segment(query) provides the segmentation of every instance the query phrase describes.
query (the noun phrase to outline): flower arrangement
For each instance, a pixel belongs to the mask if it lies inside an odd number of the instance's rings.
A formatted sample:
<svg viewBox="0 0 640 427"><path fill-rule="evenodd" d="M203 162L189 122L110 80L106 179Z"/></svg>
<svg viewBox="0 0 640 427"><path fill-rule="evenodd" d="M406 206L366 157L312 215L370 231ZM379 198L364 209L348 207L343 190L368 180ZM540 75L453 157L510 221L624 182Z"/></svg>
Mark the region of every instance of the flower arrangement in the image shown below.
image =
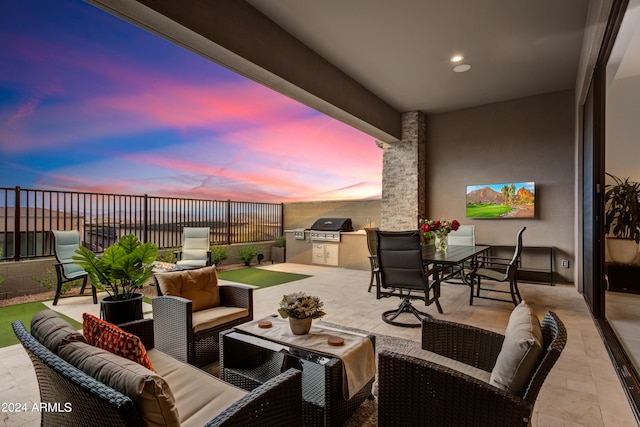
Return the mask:
<svg viewBox="0 0 640 427"><path fill-rule="evenodd" d="M450 232L458 230L460 223L455 219L450 221L443 219L438 220L422 219L420 221L421 226L420 228L426 240L430 240L430 232L434 232L438 239L436 243L436 250L442 251L446 251L447 247L447 237Z"/></svg>
<svg viewBox="0 0 640 427"><path fill-rule="evenodd" d="M320 318L326 314L322 310L323 304L317 296L309 296L303 292L299 292L286 295L284 295L280 303L279 314L285 319L289 317L297 319L313 318L311 319Z"/></svg>
<svg viewBox="0 0 640 427"><path fill-rule="evenodd" d="M460 223L456 220L449 221L444 219L438 220L422 219L424 220L420 220L421 230L423 233L434 232L438 235L445 235L449 234L452 230L455 231L459 229Z"/></svg>

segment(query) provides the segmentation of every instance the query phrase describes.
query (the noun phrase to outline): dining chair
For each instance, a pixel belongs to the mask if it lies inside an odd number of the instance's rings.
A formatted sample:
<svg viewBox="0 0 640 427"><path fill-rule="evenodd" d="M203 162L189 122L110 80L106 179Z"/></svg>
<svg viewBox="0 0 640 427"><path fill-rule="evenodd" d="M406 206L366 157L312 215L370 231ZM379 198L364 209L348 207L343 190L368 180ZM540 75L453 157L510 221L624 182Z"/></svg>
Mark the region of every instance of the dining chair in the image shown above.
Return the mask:
<svg viewBox="0 0 640 427"><path fill-rule="evenodd" d="M460 225L457 231L450 231L448 238L448 245L453 246L475 246L475 225ZM468 284L468 275L467 271L471 268L470 262L466 262L456 267L452 267L451 271L447 272L443 271L441 274L446 275L448 279L442 280L449 283ZM452 279L458 279L462 282L453 282Z"/></svg>
<svg viewBox="0 0 640 427"><path fill-rule="evenodd" d="M435 303L439 313L444 313L438 299L440 295L440 281L437 266L427 270L423 262L422 255L421 234L419 230L395 232L394 231L376 231L378 241L377 248L378 273L376 277L376 299L388 297L399 297L401 301L397 309L382 312L382 321L396 326L407 327L420 327L421 323L411 323L394 320L404 313L413 314L419 321L430 315L415 308L412 304L411 300L422 300L426 306Z"/></svg>
<svg viewBox="0 0 640 427"><path fill-rule="evenodd" d="M78 296L83 296L87 285L88 273L81 267L73 262L72 257L75 253L75 251L80 245L80 233L75 230L51 230L54 242L54 252L57 262L54 266L56 270L57 282L56 292L54 298L53 305L56 305L61 297L63 284L73 282L77 280L82 280L82 285ZM97 305L97 300L96 289L91 284L93 303ZM68 295L72 297L77 295Z"/></svg>
<svg viewBox="0 0 640 427"><path fill-rule="evenodd" d="M377 272L378 265L377 260L377 236L376 232L379 230L376 226L375 228L364 228L367 238L367 246L369 253L369 257L371 273L370 281L368 289L370 293L374 282L374 277Z"/></svg>
<svg viewBox="0 0 640 427"><path fill-rule="evenodd" d="M510 261L508 259L485 256L479 258L480 267L475 272L474 279L470 284L470 305L473 305L473 298L480 298L506 302L512 302L516 307L522 300L517 284L517 274L523 245L522 236L527 227L522 227L517 234L517 242L514 250L514 254ZM509 282L509 290L493 288L481 288L481 281L483 278L495 281L501 283ZM512 300L502 299L486 295L480 295L480 291L506 293L510 294ZM474 294L474 286L475 288L475 297Z"/></svg>

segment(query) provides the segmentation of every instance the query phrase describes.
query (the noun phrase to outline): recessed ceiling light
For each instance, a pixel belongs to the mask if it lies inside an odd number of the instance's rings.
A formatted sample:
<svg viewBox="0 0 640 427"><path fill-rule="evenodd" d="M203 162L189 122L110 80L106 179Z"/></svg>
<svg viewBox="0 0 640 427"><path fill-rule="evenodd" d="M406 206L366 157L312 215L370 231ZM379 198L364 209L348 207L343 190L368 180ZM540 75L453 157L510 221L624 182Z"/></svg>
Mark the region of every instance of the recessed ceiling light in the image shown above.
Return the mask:
<svg viewBox="0 0 640 427"><path fill-rule="evenodd" d="M462 64L455 66L453 69L454 72L459 73L465 72L471 69L471 66L468 64Z"/></svg>
<svg viewBox="0 0 640 427"><path fill-rule="evenodd" d="M455 55L450 58L450 61L456 63L461 61L465 58L461 55Z"/></svg>

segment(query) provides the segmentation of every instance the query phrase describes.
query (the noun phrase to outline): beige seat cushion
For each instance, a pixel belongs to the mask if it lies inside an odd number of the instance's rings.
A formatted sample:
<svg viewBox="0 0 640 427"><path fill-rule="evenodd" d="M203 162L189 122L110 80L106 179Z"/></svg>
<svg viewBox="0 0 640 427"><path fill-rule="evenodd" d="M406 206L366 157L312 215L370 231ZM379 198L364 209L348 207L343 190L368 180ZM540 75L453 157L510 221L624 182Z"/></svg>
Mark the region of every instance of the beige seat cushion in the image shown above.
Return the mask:
<svg viewBox="0 0 640 427"><path fill-rule="evenodd" d="M60 356L90 376L112 388L130 397L147 426L180 426L179 413L176 407L174 396L170 387L162 377L137 363L100 348L81 342L71 342L60 347Z"/></svg>
<svg viewBox="0 0 640 427"><path fill-rule="evenodd" d="M80 332L75 330L67 321L63 319L54 311L50 309L45 309L35 314L31 320L30 332L38 341L54 353L58 354L59 347L63 342L70 341L85 341L84 336Z"/></svg>
<svg viewBox="0 0 640 427"><path fill-rule="evenodd" d="M196 267L202 267L206 266L207 261L205 260L180 260L175 263L178 265Z"/></svg>
<svg viewBox="0 0 640 427"><path fill-rule="evenodd" d="M217 272L215 266L211 266L197 269L156 274L156 279L163 295L172 296L179 296L188 299L192 301L192 309L194 312L218 306L220 305L220 297L219 293Z"/></svg>
<svg viewBox="0 0 640 427"><path fill-rule="evenodd" d="M523 300L512 312L505 333L505 339L491 374L490 383L498 388L519 394L523 391L542 355L543 338L539 321L535 313Z"/></svg>
<svg viewBox="0 0 640 427"><path fill-rule="evenodd" d="M193 328L195 333L244 317L249 315L248 309L245 308L220 306L199 311L193 311L192 316Z"/></svg>
<svg viewBox="0 0 640 427"><path fill-rule="evenodd" d="M484 382L489 383L491 373L472 366L427 350L416 348L412 348L407 353L408 355L435 363L465 374Z"/></svg>
<svg viewBox="0 0 640 427"><path fill-rule="evenodd" d="M202 426L244 396L247 392L223 381L193 366L181 362L155 349L151 349L148 353L153 365L169 385L174 394L176 407L180 416L180 422L182 427Z"/></svg>

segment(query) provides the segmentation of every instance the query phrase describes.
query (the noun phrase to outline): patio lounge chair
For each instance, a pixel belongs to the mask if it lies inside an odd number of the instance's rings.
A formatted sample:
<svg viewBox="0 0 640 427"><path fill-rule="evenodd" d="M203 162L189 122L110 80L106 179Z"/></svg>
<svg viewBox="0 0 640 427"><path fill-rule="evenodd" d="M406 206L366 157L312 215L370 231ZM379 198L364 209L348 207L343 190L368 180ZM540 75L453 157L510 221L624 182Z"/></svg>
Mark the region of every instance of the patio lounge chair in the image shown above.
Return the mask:
<svg viewBox="0 0 640 427"><path fill-rule="evenodd" d="M57 305L58 301L61 297L63 284L82 279L82 285L78 296L83 296L87 284L88 274L83 268L73 262L72 257L77 249L80 245L80 235L78 231L74 230L65 231L59 230L52 230L51 232L54 237L54 252L57 262L55 265L57 280L56 292L54 298L53 305ZM93 303L97 304L96 288L90 285L92 293Z"/></svg>
<svg viewBox="0 0 640 427"><path fill-rule="evenodd" d="M210 227L184 227L183 232L183 243L182 250L175 252L177 265L193 267L202 267L211 265L210 236Z"/></svg>
<svg viewBox="0 0 640 427"><path fill-rule="evenodd" d="M505 336L471 326L430 318L422 319L422 349L416 349L406 355L384 350L378 356L378 422L380 426L411 426L426 425L435 427L498 426L512 427L529 425L535 402L544 380L559 357L566 343L567 333L563 324L554 312L547 312L540 326L543 340L538 358L528 365L531 371L517 373L521 389L516 391L491 384L498 362L504 348L512 348L507 342L520 344L525 340L512 340L507 338L514 335L508 326Z"/></svg>
<svg viewBox="0 0 640 427"><path fill-rule="evenodd" d="M239 284L218 286L216 266L203 267L205 268L154 274L157 296L152 301L154 322L155 344L156 348L179 360L200 367L217 361L219 357L219 333L234 326L253 320L253 288Z"/></svg>

